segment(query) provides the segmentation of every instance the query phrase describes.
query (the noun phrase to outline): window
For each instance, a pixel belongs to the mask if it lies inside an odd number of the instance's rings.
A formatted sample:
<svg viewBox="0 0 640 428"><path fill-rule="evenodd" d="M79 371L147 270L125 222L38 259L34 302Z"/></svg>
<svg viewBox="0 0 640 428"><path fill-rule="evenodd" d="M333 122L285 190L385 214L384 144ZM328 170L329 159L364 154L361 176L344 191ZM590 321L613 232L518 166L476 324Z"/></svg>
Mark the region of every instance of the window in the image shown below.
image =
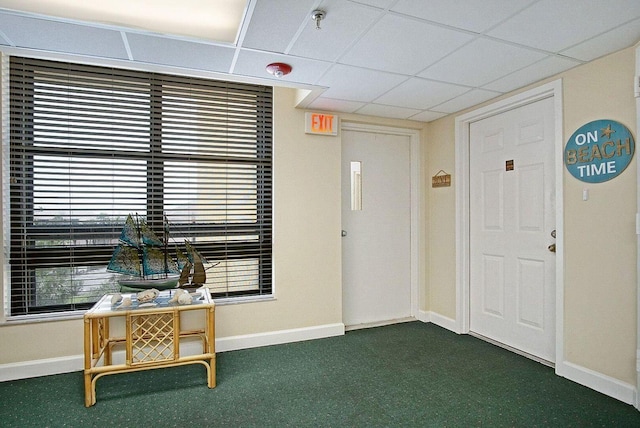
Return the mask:
<svg viewBox="0 0 640 428"><path fill-rule="evenodd" d="M271 294L272 262L272 91L271 87L16 57L10 59L10 117L9 166L5 158L5 178L10 184L9 223L9 241L11 292L11 316L87 308L106 292L118 289L118 274L105 271L128 214L144 217L152 229L162 231L165 217L170 228L170 247L189 241L207 260L207 284L214 297Z"/></svg>

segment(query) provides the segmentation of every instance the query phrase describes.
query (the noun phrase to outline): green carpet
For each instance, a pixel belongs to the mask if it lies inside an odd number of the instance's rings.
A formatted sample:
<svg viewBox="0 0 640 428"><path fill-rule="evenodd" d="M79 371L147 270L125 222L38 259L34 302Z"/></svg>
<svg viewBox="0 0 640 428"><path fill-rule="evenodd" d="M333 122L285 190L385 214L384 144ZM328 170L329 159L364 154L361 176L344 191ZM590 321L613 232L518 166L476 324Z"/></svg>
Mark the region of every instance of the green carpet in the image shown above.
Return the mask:
<svg viewBox="0 0 640 428"><path fill-rule="evenodd" d="M218 354L217 389L206 388L205 367L198 365L109 376L97 381L97 405L84 408L83 380L81 372L0 383L0 427L181 427L185 426L274 427L540 427L640 427L640 412L630 406L555 375L552 369L469 336L460 336L431 324L411 323L348 332L346 336Z"/></svg>

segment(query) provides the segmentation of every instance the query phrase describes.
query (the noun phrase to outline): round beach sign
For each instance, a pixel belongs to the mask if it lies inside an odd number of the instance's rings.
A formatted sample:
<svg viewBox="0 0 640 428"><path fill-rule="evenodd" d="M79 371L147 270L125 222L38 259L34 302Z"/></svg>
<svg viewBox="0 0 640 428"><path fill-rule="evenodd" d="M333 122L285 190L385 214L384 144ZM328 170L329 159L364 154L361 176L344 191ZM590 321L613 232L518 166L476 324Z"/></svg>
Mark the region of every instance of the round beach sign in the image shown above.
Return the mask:
<svg viewBox="0 0 640 428"><path fill-rule="evenodd" d="M613 179L623 172L632 160L635 148L633 136L626 126L616 121L603 119L590 122L577 129L566 143L564 154L564 163L570 173L579 180L591 183L601 183Z"/></svg>

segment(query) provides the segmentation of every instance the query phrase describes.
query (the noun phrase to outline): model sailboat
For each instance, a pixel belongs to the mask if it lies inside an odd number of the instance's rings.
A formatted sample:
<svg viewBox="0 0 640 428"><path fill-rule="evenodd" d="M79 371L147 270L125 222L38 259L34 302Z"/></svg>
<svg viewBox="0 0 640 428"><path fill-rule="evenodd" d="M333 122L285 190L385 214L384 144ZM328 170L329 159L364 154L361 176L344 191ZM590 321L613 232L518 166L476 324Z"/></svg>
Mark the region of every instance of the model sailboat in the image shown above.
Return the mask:
<svg viewBox="0 0 640 428"><path fill-rule="evenodd" d="M190 287L202 286L206 281L206 272L204 266L207 261L189 242L185 241L186 255L176 247L175 252L175 259L168 251L169 230L168 223L165 216L162 239L153 232L143 218L136 215L135 219L129 215L122 230L118 244L107 267L107 271L128 275L117 282L123 287L134 289L149 289L154 288L159 290L175 288L179 286Z"/></svg>
<svg viewBox="0 0 640 428"><path fill-rule="evenodd" d="M201 253L196 250L188 241L185 241L185 245L187 254L185 257L182 253L178 253L178 264L181 268L181 274L178 283L180 287L201 287L206 281L206 271L203 265L208 262Z"/></svg>

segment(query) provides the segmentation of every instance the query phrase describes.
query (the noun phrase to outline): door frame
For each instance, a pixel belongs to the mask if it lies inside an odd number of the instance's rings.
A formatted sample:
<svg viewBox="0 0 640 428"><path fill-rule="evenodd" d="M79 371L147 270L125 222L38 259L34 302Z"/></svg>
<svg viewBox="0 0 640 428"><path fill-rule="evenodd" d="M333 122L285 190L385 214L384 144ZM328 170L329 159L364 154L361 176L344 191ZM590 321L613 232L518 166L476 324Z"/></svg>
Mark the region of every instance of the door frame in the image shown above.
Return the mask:
<svg viewBox="0 0 640 428"><path fill-rule="evenodd" d="M556 238L556 292L555 365L557 374L564 358L563 335L564 305L563 301L564 293L563 196L563 123L562 80L559 79L469 112L455 118L456 194L456 332L462 334L470 334L470 211L469 207L470 187L469 164L470 124L477 121L550 97L554 99L555 166Z"/></svg>
<svg viewBox="0 0 640 428"><path fill-rule="evenodd" d="M636 192L637 196L636 230L637 240L637 274L638 278L636 304L637 316L636 323L637 327L636 335L637 339L636 352L636 387L634 405L636 409L640 410L640 162L637 166ZM640 84L640 44L636 44L635 56L636 60L635 79L636 83L635 90L636 107L637 129L640 130L640 91L638 87Z"/></svg>
<svg viewBox="0 0 640 428"><path fill-rule="evenodd" d="M410 140L410 181L411 185L410 194L410 291L411 298L410 309L411 317L417 317L419 312L419 302L421 297L419 292L420 274L419 264L420 256L420 237L422 236L420 226L421 211L419 202L421 193L420 166L420 131L413 129L375 125L346 121L341 121L340 127L341 131L351 131L394 135L407 136ZM341 166L343 160L341 155Z"/></svg>

